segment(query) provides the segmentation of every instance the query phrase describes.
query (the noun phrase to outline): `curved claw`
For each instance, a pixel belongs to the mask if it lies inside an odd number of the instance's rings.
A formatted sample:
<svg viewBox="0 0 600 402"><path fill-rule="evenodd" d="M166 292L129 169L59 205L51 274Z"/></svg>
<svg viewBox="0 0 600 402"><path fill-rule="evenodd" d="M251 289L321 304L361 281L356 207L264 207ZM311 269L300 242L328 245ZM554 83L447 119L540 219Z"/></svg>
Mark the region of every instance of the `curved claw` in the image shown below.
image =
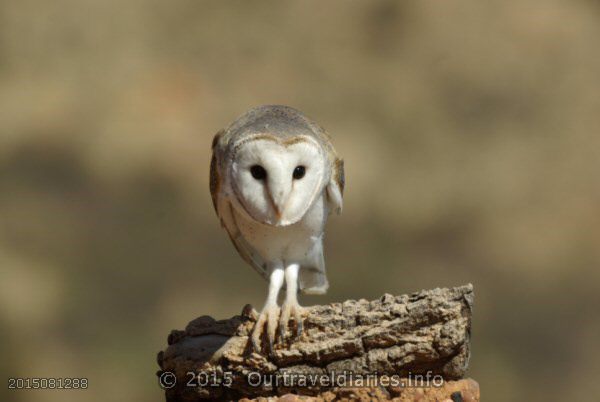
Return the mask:
<svg viewBox="0 0 600 402"><path fill-rule="evenodd" d="M302 334L304 330L303 319L302 315L303 311L303 307L302 309L298 304L294 310L294 319L296 322L297 329L296 334L296 339L299 339Z"/></svg>
<svg viewBox="0 0 600 402"><path fill-rule="evenodd" d="M252 348L254 352L259 353L260 353L261 349L260 346L260 342L255 339L253 336L251 341L252 343Z"/></svg>
<svg viewBox="0 0 600 402"><path fill-rule="evenodd" d="M301 336L303 332L303 321L301 317L298 322L297 320L297 328L296 339L299 339Z"/></svg>
<svg viewBox="0 0 600 402"><path fill-rule="evenodd" d="M279 323L279 329L280 339L282 342L285 340L287 331L288 323L292 311L292 307L290 303L286 302L285 301L281 308L281 313Z"/></svg>
<svg viewBox="0 0 600 402"><path fill-rule="evenodd" d="M251 339L254 351L260 354L261 348L261 337L266 319L266 314L261 312L256 321L252 332Z"/></svg>
<svg viewBox="0 0 600 402"><path fill-rule="evenodd" d="M271 355L274 353L274 340L270 338L269 339L269 351Z"/></svg>
<svg viewBox="0 0 600 402"><path fill-rule="evenodd" d="M295 339L299 338L303 332L303 316L302 318L303 308L297 304L297 301L285 301L281 309L281 314L279 322L279 330L281 342L285 340L287 333L288 323L291 317L295 321L296 325L296 330Z"/></svg>
<svg viewBox="0 0 600 402"><path fill-rule="evenodd" d="M274 343L277 324L278 307L276 305L265 307L258 317L251 335L252 344L255 352L260 353L261 349L261 337L264 331L266 324L267 330L267 336L271 353L274 349Z"/></svg>

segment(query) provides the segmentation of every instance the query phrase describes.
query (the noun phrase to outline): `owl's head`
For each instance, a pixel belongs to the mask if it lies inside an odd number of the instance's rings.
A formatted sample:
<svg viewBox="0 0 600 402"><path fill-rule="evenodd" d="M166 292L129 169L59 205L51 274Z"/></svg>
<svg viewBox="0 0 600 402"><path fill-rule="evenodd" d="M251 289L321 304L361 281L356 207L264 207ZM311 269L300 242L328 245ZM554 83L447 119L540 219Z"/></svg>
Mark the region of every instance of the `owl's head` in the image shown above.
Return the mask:
<svg viewBox="0 0 600 402"><path fill-rule="evenodd" d="M326 157L320 145L314 138L304 135L284 137L263 133L258 133L245 138L235 145L232 155L230 170L231 184L240 205L250 217L257 221L274 226L286 226L298 222L305 214L316 198L323 190L325 178Z"/></svg>

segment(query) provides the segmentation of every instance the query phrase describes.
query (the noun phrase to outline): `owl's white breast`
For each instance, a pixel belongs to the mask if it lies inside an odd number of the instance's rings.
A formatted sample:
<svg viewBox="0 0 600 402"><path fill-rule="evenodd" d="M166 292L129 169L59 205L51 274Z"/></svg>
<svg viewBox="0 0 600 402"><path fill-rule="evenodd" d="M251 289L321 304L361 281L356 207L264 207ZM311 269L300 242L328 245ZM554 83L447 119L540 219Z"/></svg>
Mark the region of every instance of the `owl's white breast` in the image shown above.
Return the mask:
<svg viewBox="0 0 600 402"><path fill-rule="evenodd" d="M281 227L266 225L253 220L246 214L241 213L234 208L234 215L240 231L244 237L261 255L267 262L300 263L306 259L307 255L317 242L321 242L325 224L328 216L327 205L324 192L313 203L301 220L291 225Z"/></svg>

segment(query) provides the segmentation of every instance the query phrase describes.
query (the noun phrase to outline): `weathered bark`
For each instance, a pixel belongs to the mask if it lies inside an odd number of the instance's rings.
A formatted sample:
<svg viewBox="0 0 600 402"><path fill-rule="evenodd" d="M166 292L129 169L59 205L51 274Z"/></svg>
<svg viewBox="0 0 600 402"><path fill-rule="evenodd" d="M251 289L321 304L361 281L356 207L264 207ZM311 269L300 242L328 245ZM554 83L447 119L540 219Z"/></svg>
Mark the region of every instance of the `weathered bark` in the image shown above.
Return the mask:
<svg viewBox="0 0 600 402"><path fill-rule="evenodd" d="M173 330L169 336L167 349L157 356L161 369L157 374L171 382L170 373L175 373L176 385L166 390L167 401L190 401L207 398L220 398L233 399L290 393L317 394L333 387L322 378L334 372L340 382L339 374L352 375L354 380L369 375L407 377L426 374L447 380L461 379L467 368L470 354L469 345L473 291L472 284L456 288L427 290L410 295L394 296L387 294L374 301L354 300L307 308L303 335L297 340L290 333L288 339L278 340L273 353L252 353L249 338L254 322L252 309L246 306L240 316L218 321L208 316L202 316L190 322L184 331ZM310 380L321 374L319 384L310 387Z"/></svg>

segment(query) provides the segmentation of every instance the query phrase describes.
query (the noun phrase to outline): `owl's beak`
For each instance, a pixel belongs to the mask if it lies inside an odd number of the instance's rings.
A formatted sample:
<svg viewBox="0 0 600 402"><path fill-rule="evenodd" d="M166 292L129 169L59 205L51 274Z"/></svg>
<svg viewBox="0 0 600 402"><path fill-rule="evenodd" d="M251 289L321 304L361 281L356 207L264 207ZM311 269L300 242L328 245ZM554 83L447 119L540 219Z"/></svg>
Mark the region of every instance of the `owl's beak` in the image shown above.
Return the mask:
<svg viewBox="0 0 600 402"><path fill-rule="evenodd" d="M266 183L266 189L268 193L276 222L274 224L277 226L283 225L285 220L286 215L285 211L292 191L292 178L287 173L288 169L283 166L278 166L268 170L269 174Z"/></svg>
<svg viewBox="0 0 600 402"><path fill-rule="evenodd" d="M269 192L273 209L276 217L279 222L283 215L289 194L288 192L281 190L277 190L279 191Z"/></svg>

